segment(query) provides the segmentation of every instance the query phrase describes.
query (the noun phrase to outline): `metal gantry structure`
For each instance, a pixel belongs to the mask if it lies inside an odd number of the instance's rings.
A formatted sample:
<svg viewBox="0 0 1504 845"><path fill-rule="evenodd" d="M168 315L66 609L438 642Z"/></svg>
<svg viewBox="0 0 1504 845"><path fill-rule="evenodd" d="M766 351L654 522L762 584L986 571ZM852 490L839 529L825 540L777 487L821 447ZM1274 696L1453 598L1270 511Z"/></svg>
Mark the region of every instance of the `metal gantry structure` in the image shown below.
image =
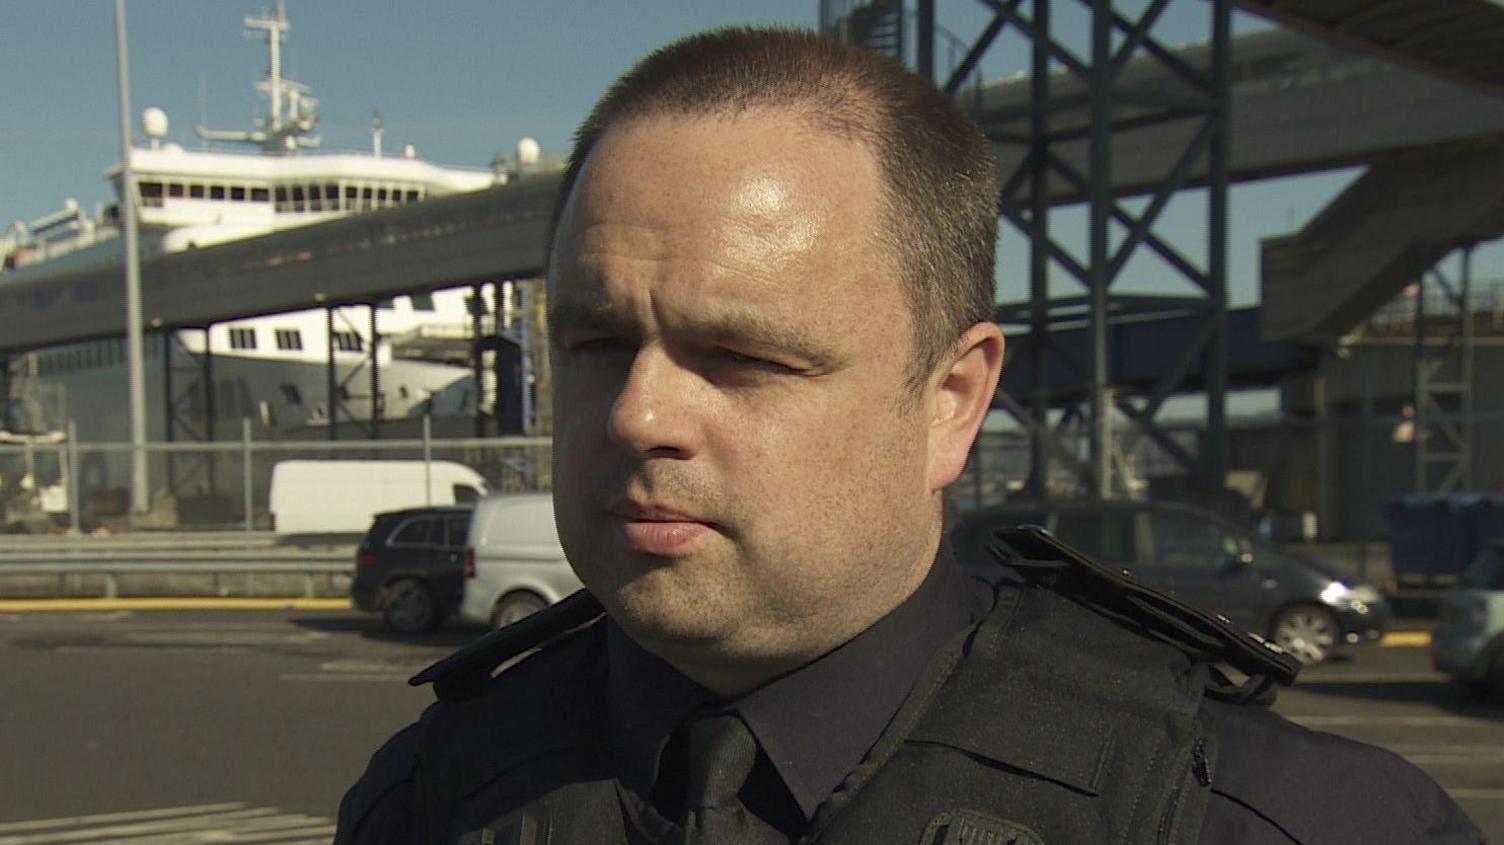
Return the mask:
<svg viewBox="0 0 1504 845"><path fill-rule="evenodd" d="M1113 461L1114 418L1123 418L1172 457L1205 489L1221 490L1226 473L1228 116L1231 0L1195 0L1206 11L1210 61L1205 67L1188 64L1154 34L1171 0L1150 0L1127 12L1111 0L1069 0L1089 13L1090 39L1086 55L1068 46L1053 27L1052 7L1067 0L977 0L990 15L960 62L941 76L934 65L939 0L917 0L914 68L955 97L1005 30L1019 32L1030 46L1032 95L1026 107L988 111L984 91L980 109L958 97L998 147L1024 150L1021 163L1000 175L999 211L1029 242L1028 329L1038 351L1031 360L1031 388L1026 398L999 393L997 404L1018 420L1031 436L1030 495L1046 496L1052 466L1066 465L1089 494L1104 498L1125 493L1121 469ZM1109 321L1143 316L1146 310L1194 315L1199 328L1155 386L1137 395L1115 389L1109 356ZM1192 122L1195 128L1171 169L1135 204L1113 190L1112 170L1122 136L1164 122ZM893 56L889 35L904 15L901 2L827 2L821 4L822 30L857 44L870 33L876 48ZM1167 205L1179 192L1195 187L1206 193L1204 261L1197 261L1155 229ZM1130 260L1147 249L1186 281L1194 294L1182 297L1120 297L1112 291ZM1062 439L1050 416L1065 400L1047 381L1046 350L1083 374L1083 408L1055 415L1061 421L1082 420L1088 425L1086 461ZM1157 419L1167 400L1181 389L1194 368L1206 398L1206 425L1198 447L1190 449L1170 436ZM1087 255L1078 255L1050 224L1059 207L1062 181L1071 200L1087 203ZM1153 62L1178 84L1150 90L1120 84L1128 63ZM1085 320L1090 328L1088 349L1074 349L1050 341L1051 330L1067 319ZM1060 297L1051 286L1054 267L1085 293ZM1085 169L1069 163L1060 150L1084 142L1090 147ZM1206 175L1193 185L1191 174L1199 170Z"/></svg>
<svg viewBox="0 0 1504 845"><path fill-rule="evenodd" d="M1417 280L1414 319L1414 410L1415 488L1416 493L1451 493L1472 490L1474 346L1475 316L1471 300L1473 243L1460 248L1460 267L1455 284L1439 265ZM1428 314L1428 287L1441 294L1442 314Z"/></svg>

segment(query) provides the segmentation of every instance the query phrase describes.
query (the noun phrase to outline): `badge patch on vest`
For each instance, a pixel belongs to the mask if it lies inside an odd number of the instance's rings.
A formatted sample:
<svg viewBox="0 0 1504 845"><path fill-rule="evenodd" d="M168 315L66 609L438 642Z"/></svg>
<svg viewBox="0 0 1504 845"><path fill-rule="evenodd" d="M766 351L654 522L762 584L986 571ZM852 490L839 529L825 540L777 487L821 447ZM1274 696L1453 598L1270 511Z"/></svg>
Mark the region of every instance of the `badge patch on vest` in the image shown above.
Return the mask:
<svg viewBox="0 0 1504 845"><path fill-rule="evenodd" d="M1044 841L1030 828L1014 822L995 818L969 810L949 810L938 815L928 824L920 838L920 845L1045 845Z"/></svg>

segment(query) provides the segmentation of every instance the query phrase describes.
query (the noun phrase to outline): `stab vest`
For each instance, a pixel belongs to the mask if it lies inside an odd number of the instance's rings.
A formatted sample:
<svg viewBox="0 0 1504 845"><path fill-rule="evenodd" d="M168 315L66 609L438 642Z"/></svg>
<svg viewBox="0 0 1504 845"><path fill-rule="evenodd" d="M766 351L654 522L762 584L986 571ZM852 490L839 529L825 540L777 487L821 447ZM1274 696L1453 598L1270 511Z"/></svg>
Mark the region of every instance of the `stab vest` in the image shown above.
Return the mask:
<svg viewBox="0 0 1504 845"><path fill-rule="evenodd" d="M934 659L864 761L821 806L801 842L835 845L882 843L1050 845L1112 843L1197 843L1216 767L1217 742L1200 714L1203 697L1240 701L1267 699L1271 682L1290 683L1299 665L1275 647L1087 560L1042 531L1000 532L998 553L1024 577L998 583L994 608L982 622L957 636ZM491 635L413 678L413 684L434 682L441 701L421 721L415 763L419 841L443 845L618 843L638 842L626 809L632 802L612 776L605 713L605 640L600 605L582 592L542 613ZM1218 660L1250 675L1249 683L1233 686L1210 662ZM496 666L530 648L539 651L493 678Z"/></svg>

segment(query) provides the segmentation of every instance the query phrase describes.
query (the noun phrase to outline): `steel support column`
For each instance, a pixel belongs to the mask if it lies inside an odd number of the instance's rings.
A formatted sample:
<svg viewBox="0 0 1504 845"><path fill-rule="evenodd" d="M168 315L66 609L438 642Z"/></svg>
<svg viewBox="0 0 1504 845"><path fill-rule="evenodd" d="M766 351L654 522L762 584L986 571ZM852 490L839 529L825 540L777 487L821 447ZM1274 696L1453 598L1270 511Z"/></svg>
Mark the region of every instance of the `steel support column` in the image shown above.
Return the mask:
<svg viewBox="0 0 1504 845"><path fill-rule="evenodd" d="M335 334L334 310L332 306L326 306L326 338L327 348L326 371L326 382L327 436L329 440L338 440L338 411L340 403L338 392L338 381L335 360L336 343Z"/></svg>
<svg viewBox="0 0 1504 845"><path fill-rule="evenodd" d="M369 332L370 402L370 439L380 439L384 405L381 391L379 353L380 338L378 320L378 303L369 303Z"/></svg>
<svg viewBox="0 0 1504 845"><path fill-rule="evenodd" d="M1038 424L1027 428L1030 440L1030 459L1027 491L1030 497L1040 499L1049 495L1050 451L1052 435L1048 425L1050 402L1046 352L1049 334L1049 259L1047 249L1030 249L1029 330L1036 343L1036 353L1030 360L1031 416ZM1050 8L1052 0L1034 0L1034 25L1037 36L1032 44L1031 69L1031 100L1037 103L1048 102L1050 90ZM1035 166L1030 173L1029 236L1032 244L1049 243L1049 167ZM1045 161L1049 153L1047 141L1050 129L1050 116L1046 109L1032 109L1030 117L1030 158L1037 162Z"/></svg>
<svg viewBox="0 0 1504 845"><path fill-rule="evenodd" d="M483 410L482 390L484 374L484 353L486 348L483 319L485 314L485 307L483 297L483 283L475 283L472 287L468 305L471 318L472 355L473 407L474 437L486 437L485 417Z"/></svg>

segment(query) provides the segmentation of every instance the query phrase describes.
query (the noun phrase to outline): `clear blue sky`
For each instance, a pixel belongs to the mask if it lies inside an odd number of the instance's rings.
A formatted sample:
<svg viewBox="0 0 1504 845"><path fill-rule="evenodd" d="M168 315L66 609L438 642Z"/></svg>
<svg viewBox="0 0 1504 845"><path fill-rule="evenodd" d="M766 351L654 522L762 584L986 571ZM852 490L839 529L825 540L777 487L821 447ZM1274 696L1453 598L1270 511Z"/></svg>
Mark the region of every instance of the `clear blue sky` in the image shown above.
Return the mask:
<svg viewBox="0 0 1504 845"><path fill-rule="evenodd" d="M737 23L816 24L818 0L554 0L438 0L406 3L345 0L287 0L292 29L284 62L287 75L310 86L320 101L325 149L368 149L371 111L379 107L385 121L387 151L411 142L423 157L442 163L482 167L525 135L536 137L551 154L563 153L574 127L609 82L647 51L678 36L712 26ZM89 208L109 195L101 173L119 157L113 6L111 0L6 0L0 12L0 211L0 226L54 211L70 195ZM264 107L252 85L267 69L262 41L243 35L242 18L267 8L266 0L128 0L133 111L154 105L168 111L172 140L195 147L192 125L204 119L212 128L243 129ZM1232 210L1231 285L1235 305L1256 302L1258 238L1297 228L1354 175L1350 172L1255 184L1234 189ZM1170 44L1202 39L1206 3L1177 0L1158 33ZM1018 299L1026 291L1022 240L1005 235L1000 266L1000 299ZM978 2L941 1L942 25L968 39L981 28L984 12ZM1178 241L1202 243L1201 216L1192 197L1173 206L1164 230ZM1017 70L1028 60L1021 40L1014 36L992 51L982 69L991 80ZM1148 261L1130 266L1123 289L1179 291L1158 266ZM1085 18L1067 3L1058 5L1057 26L1067 41L1082 42ZM1265 24L1240 13L1235 28L1244 32Z"/></svg>

